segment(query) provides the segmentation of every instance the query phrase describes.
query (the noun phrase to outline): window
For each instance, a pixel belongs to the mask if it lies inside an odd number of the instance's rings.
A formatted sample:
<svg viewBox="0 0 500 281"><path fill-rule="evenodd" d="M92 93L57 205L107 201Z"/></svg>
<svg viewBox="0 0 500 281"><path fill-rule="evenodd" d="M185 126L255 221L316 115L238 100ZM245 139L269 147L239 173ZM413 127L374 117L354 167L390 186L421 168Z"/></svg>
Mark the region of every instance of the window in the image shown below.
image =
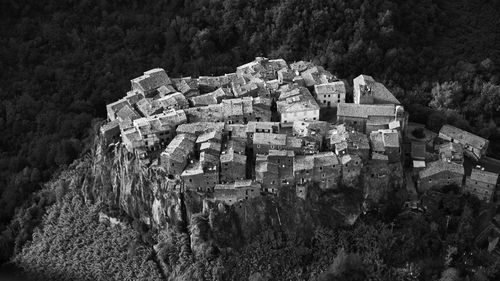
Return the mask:
<svg viewBox="0 0 500 281"><path fill-rule="evenodd" d="M174 166L174 163L171 163L171 166Z"/></svg>
<svg viewBox="0 0 500 281"><path fill-rule="evenodd" d="M320 170L324 169L322 168L324 167L319 167Z"/></svg>
<svg viewBox="0 0 500 281"><path fill-rule="evenodd" d="M192 181L192 179L189 179L190 184Z"/></svg>
<svg viewBox="0 0 500 281"><path fill-rule="evenodd" d="M322 177L325 178L325 174L322 174Z"/></svg>
<svg viewBox="0 0 500 281"><path fill-rule="evenodd" d="M432 182L432 179L429 179L429 182Z"/></svg>

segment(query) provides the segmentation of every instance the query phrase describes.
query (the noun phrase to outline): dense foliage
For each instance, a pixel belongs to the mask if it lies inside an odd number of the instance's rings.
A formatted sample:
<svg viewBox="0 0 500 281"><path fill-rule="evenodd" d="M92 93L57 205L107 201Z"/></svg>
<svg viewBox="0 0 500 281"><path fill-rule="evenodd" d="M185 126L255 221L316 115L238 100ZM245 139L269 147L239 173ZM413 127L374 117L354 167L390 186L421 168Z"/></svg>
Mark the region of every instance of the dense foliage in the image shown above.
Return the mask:
<svg viewBox="0 0 500 281"><path fill-rule="evenodd" d="M137 1L133 0L110 1L102 0L72 1L39 0L7 0L0 2L0 140L0 231L5 231L16 207L53 174L58 167L68 165L86 149L93 118L104 118L105 104L122 96L132 78L153 67L163 67L173 76L224 73L234 71L235 66L251 60L256 56L282 57L290 61L305 59L315 60L342 78L350 79L362 72L386 82L409 109L413 120L425 123L435 130L445 121L491 138L493 152L499 152L500 94L498 68L500 57L498 34L500 2L493 0L411 0L407 1L385 0L286 1L266 0Z"/></svg>
<svg viewBox="0 0 500 281"><path fill-rule="evenodd" d="M87 206L80 197L70 193L58 204L53 205L48 211L43 222L43 227L34 233L32 242L28 242L21 253L16 256L15 261L26 273L35 275L38 280L161 280L161 276L151 255L151 248L143 246L136 242L136 236L130 226L124 223L116 226L109 226L104 223L99 223L98 217L102 206L96 205Z"/></svg>
<svg viewBox="0 0 500 281"><path fill-rule="evenodd" d="M476 197L461 196L451 191L439 195L433 203L427 205L428 211L424 213L412 211L407 211L390 220L372 215L366 215L359 219L354 226L333 228L327 227L317 227L311 239L281 230L271 229L262 232L240 249L225 249L215 250L210 245L210 239L205 232L197 233L195 240L191 232L191 241L187 238L186 233L175 231L160 235L159 256L167 265L165 271L177 280L366 280L493 280L500 278L500 263L495 263L483 252L473 246L473 240L477 233L477 221L473 220L483 208ZM195 216L190 223L198 225L202 229L209 228L207 220ZM190 248L199 248L204 245L205 251L193 253Z"/></svg>

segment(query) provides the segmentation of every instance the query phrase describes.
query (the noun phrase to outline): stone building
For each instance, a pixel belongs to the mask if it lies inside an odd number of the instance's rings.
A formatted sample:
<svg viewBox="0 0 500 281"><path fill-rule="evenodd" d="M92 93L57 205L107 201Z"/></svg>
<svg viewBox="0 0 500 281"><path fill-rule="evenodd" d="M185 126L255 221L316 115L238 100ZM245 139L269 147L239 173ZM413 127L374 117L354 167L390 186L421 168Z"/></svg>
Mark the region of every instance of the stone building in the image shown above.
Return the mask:
<svg viewBox="0 0 500 281"><path fill-rule="evenodd" d="M488 140L453 126L449 125L444 125L440 130L439 134L439 138L448 141L461 144L463 146L465 155L466 155L477 161L483 156L485 155L489 144Z"/></svg>
<svg viewBox="0 0 500 281"><path fill-rule="evenodd" d="M166 173L174 177L179 177L186 167L191 157L193 156L195 143L196 138L192 135L186 134L177 134L174 138L168 145L164 151L160 155L160 160L161 166L165 169Z"/></svg>
<svg viewBox="0 0 500 281"><path fill-rule="evenodd" d="M287 140L287 134L262 133L253 133L253 151L254 155L259 154L268 154L270 150L283 150L286 148Z"/></svg>
<svg viewBox="0 0 500 281"><path fill-rule="evenodd" d="M131 86L132 90L137 91L143 93L147 97L151 97L155 96L158 92L157 91L158 88L165 85L171 84L171 80L163 69L159 68L155 68L145 72L142 76L135 78L131 80Z"/></svg>
<svg viewBox="0 0 500 281"><path fill-rule="evenodd" d="M371 146L374 153L377 153L387 155L390 163L401 162L401 154L402 156L400 137L398 130L380 130L378 131L371 132L370 137Z"/></svg>
<svg viewBox="0 0 500 281"><path fill-rule="evenodd" d="M372 119L376 118L378 123L386 124L386 127L389 128L389 124L395 121L399 121L402 133L406 130L408 116L405 112L403 107L391 104L361 104L341 103L338 105L337 118L338 122L344 123L358 131L366 133L371 131L367 129L367 123L370 118Z"/></svg>
<svg viewBox="0 0 500 281"><path fill-rule="evenodd" d="M292 123L295 121L310 121L319 120L319 110L320 108L316 101L312 96L308 89L303 87L299 87L293 89L289 91L283 92L277 102L277 109L280 115L281 121L283 123Z"/></svg>
<svg viewBox="0 0 500 281"><path fill-rule="evenodd" d="M255 166L255 178L257 182L261 183L263 190L270 193L277 193L280 180L279 175L278 169L278 165L271 163L267 161L256 161Z"/></svg>
<svg viewBox="0 0 500 281"><path fill-rule="evenodd" d="M464 160L464 151L462 145L458 143L449 142L445 142L445 143L438 145L437 147L440 159L444 161L453 162L457 163L458 164L463 164Z"/></svg>
<svg viewBox="0 0 500 281"><path fill-rule="evenodd" d="M346 91L345 87L344 82L340 81L328 83L323 84L314 85L314 90L316 99L320 107L327 108L336 108L338 103L345 103Z"/></svg>
<svg viewBox="0 0 500 281"><path fill-rule="evenodd" d="M461 187L463 182L464 174L464 166L451 162L436 160L438 161L431 162L427 164L427 167L419 172L418 181L418 188L420 192L424 192L429 189L435 187L439 188L444 186L453 184Z"/></svg>
<svg viewBox="0 0 500 281"><path fill-rule="evenodd" d="M381 83L375 81L372 76L364 75L360 75L353 79L353 88L354 104L387 104L400 105L400 103L388 89Z"/></svg>
<svg viewBox="0 0 500 281"><path fill-rule="evenodd" d="M201 161L193 160L185 169L181 174L181 178L183 181L185 189L188 190L203 192L212 192L215 185L219 184L219 171L218 162L209 163L208 161Z"/></svg>
<svg viewBox="0 0 500 281"><path fill-rule="evenodd" d="M482 168L473 168L470 175L466 177L464 191L476 195L480 199L488 202L492 201L498 182L499 174L497 173L486 171Z"/></svg>
<svg viewBox="0 0 500 281"><path fill-rule="evenodd" d="M363 167L363 163L361 158L357 155L346 154L341 157L342 169L342 182L344 186L350 186L348 187L358 188L359 186L361 172Z"/></svg>
<svg viewBox="0 0 500 281"><path fill-rule="evenodd" d="M220 201L228 205L232 205L238 202L254 198L261 196L261 185L258 183L251 180L243 180L239 181L236 181L232 183L224 184L219 184L215 186L212 199L217 202Z"/></svg>
<svg viewBox="0 0 500 281"><path fill-rule="evenodd" d="M229 149L222 152L220 156L220 163L221 167L220 174L220 179L222 183L228 182L232 182L238 180L242 180L246 178L247 159L247 155L236 153L233 149Z"/></svg>

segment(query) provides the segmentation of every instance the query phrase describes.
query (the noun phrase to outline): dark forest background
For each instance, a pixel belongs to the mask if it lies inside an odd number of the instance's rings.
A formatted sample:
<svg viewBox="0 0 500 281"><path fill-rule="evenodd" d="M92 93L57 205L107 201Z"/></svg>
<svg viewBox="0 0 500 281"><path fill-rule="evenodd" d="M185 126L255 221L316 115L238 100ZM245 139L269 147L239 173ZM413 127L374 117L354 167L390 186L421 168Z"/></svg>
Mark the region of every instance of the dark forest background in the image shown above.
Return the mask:
<svg viewBox="0 0 500 281"><path fill-rule="evenodd" d="M236 66L252 60L256 56L281 57L290 62L303 59L314 60L341 78L350 80L361 73L368 74L385 83L409 109L412 119L437 131L445 121L489 138L491 142L490 154L500 154L500 78L499 74L500 52L500 2L495 0L363 0L302 1L296 0L187 0L183 1L73 0L64 1L48 0L3 0L0 6L0 233L10 220L16 207L20 205L59 169L65 167L84 152L90 143L91 126L100 118L105 118L105 104L121 98L129 87L130 79L153 67L163 67L170 76L216 75L233 72Z"/></svg>

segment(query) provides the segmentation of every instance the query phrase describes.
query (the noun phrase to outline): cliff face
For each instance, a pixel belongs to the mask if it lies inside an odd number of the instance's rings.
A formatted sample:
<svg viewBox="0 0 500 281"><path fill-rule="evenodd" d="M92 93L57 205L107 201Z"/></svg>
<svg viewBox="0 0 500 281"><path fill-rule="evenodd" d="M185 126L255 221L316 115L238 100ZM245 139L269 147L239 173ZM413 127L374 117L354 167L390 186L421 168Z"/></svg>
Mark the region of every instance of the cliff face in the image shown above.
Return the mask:
<svg viewBox="0 0 500 281"><path fill-rule="evenodd" d="M278 196L263 196L228 206L203 200L200 195L194 192L181 192L181 184L169 178L161 168L144 167L136 157L121 147L109 147L97 139L93 155L92 172L86 176L82 188L86 200L104 202L123 211L133 218L159 229L171 229L176 226L182 226L191 236L191 247L194 254L204 252L196 248L205 249L207 245L219 248L239 248L257 234L269 229L296 235L308 235L316 226L323 225L333 226L337 224L353 223L360 213L359 202L360 197L357 191L352 191L353 196L322 191L315 187L309 188L306 201L296 196L295 188L282 190Z"/></svg>
<svg viewBox="0 0 500 281"><path fill-rule="evenodd" d="M156 228L161 228L176 224L184 219L182 209L179 183L168 178L166 174L160 169L148 168L142 165L135 155L130 153L124 148L120 146L108 146L97 139L93 155L92 171L83 184L82 190L86 200L103 202L113 207L119 208L130 216ZM188 210L194 210L199 209L194 206Z"/></svg>

